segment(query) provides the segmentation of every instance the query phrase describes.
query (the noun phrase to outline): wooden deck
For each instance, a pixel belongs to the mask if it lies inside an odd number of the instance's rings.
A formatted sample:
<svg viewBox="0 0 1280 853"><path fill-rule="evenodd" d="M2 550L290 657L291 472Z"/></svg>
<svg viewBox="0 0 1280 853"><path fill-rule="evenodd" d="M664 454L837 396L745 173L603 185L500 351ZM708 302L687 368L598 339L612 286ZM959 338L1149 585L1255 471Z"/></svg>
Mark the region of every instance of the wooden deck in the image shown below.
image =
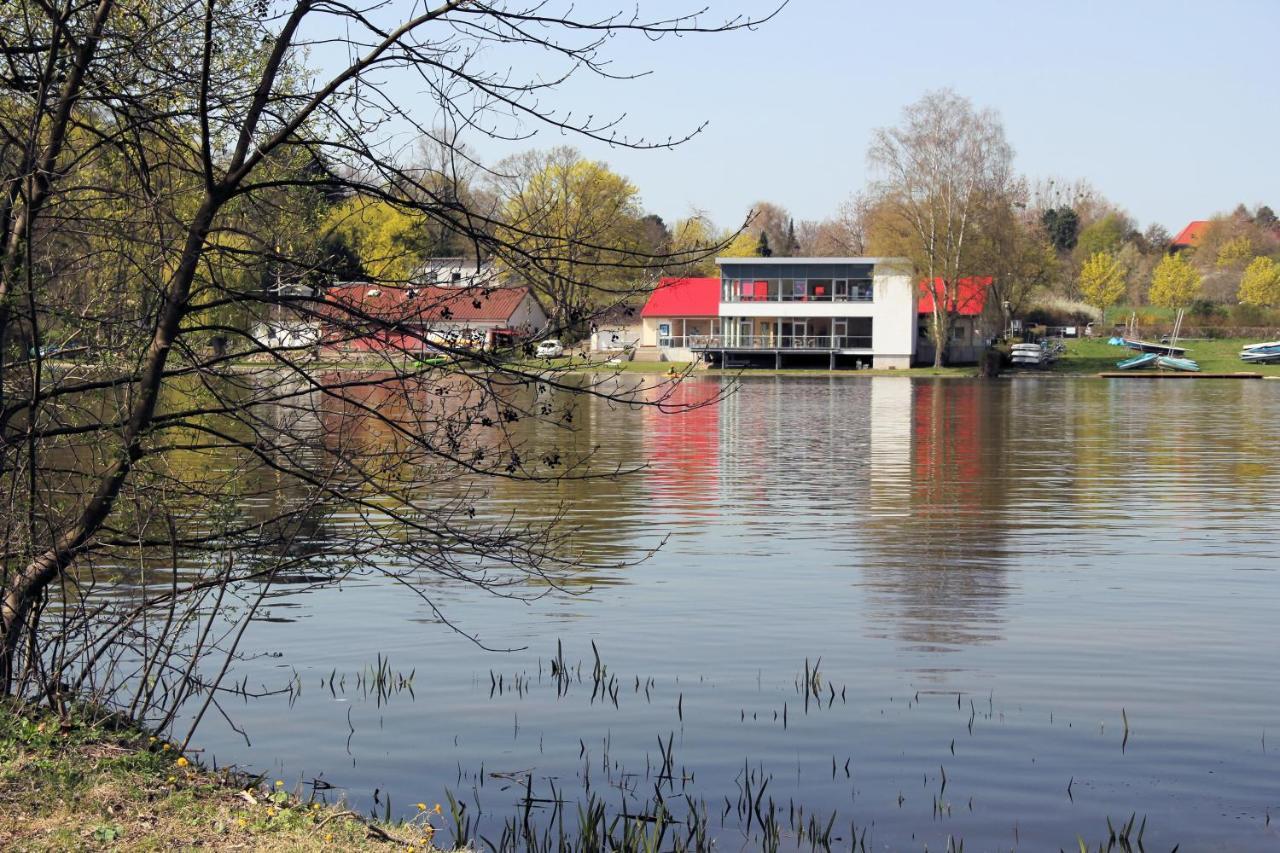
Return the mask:
<svg viewBox="0 0 1280 853"><path fill-rule="evenodd" d="M1111 371L1098 373L1097 376L1101 378L1158 380L1163 379L1263 379L1263 374L1247 372L1214 373L1210 372L1182 372L1166 371L1162 372L1152 371L1143 372L1139 371Z"/></svg>

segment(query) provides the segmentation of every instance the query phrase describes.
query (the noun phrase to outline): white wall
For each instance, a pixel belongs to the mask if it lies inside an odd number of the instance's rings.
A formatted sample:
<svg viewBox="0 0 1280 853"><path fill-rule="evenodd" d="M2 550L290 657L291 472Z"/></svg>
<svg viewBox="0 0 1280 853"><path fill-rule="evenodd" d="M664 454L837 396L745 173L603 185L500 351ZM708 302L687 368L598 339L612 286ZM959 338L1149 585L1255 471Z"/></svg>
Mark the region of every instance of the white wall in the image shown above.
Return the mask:
<svg viewBox="0 0 1280 853"><path fill-rule="evenodd" d="M538 333L546 328L548 319L539 302L531 293L527 293L509 319L507 325L515 329L527 325Z"/></svg>
<svg viewBox="0 0 1280 853"><path fill-rule="evenodd" d="M899 364L893 359L904 358L909 362L914 350L916 335L916 298L911 275L877 270L873 276L873 299L869 302L782 301L750 302L721 302L719 307L720 317L872 317L873 356L886 358L887 363Z"/></svg>

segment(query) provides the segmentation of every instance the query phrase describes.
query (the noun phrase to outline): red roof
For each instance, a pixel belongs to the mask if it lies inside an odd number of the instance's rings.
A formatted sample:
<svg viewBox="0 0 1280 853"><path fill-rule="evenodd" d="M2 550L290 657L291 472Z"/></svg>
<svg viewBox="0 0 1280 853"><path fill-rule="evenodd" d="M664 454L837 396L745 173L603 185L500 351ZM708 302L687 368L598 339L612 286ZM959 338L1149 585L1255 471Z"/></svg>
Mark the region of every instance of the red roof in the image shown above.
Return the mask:
<svg viewBox="0 0 1280 853"><path fill-rule="evenodd" d="M721 278L686 278L662 278L641 312L641 317L718 317L721 288Z"/></svg>
<svg viewBox="0 0 1280 853"><path fill-rule="evenodd" d="M988 277L963 278L958 281L953 293L947 295L946 304L961 316L980 316L985 308L986 298L993 280L992 277ZM918 304L918 314L932 314L934 307L933 293L921 282L923 293ZM937 278L933 289L935 292L943 289L942 278Z"/></svg>
<svg viewBox="0 0 1280 853"><path fill-rule="evenodd" d="M1175 236L1170 245L1176 247L1189 247L1198 245L1202 239L1209 224L1208 220L1197 220L1191 222Z"/></svg>
<svg viewBox="0 0 1280 853"><path fill-rule="evenodd" d="M460 324L471 322L507 322L529 293L528 287L465 287L455 288L428 286L406 287L366 284L351 284L330 288L325 295L326 300L377 320L390 324L445 322Z"/></svg>

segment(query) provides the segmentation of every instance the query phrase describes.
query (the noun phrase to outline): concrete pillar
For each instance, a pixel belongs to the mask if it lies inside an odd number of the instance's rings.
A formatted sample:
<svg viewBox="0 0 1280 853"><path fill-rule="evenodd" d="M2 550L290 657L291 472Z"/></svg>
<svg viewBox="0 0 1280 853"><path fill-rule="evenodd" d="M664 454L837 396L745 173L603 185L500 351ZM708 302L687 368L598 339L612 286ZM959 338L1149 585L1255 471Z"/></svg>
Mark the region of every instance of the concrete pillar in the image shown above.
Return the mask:
<svg viewBox="0 0 1280 853"><path fill-rule="evenodd" d="M775 351L775 369L780 370L782 366L781 351Z"/></svg>

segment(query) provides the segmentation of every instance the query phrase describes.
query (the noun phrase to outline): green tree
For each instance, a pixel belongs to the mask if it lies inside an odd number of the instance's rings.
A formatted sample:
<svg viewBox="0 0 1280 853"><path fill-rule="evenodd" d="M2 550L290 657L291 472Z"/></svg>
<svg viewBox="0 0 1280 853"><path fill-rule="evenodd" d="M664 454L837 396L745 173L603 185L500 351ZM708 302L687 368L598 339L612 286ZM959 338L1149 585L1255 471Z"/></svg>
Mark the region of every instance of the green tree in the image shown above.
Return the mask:
<svg viewBox="0 0 1280 853"><path fill-rule="evenodd" d="M670 232L668 262L663 272L676 276L714 276L718 274L715 259L716 253L727 251L714 225L705 215L696 214L676 222Z"/></svg>
<svg viewBox="0 0 1280 853"><path fill-rule="evenodd" d="M1243 234L1231 238L1222 244L1217 253L1216 263L1218 267L1238 267L1246 262L1255 255L1253 242L1249 235Z"/></svg>
<svg viewBox="0 0 1280 853"><path fill-rule="evenodd" d="M1106 309L1115 304L1124 296L1126 289L1124 270L1116 256L1106 252L1098 252L1091 256L1082 267L1078 281L1080 291L1085 301L1099 309L1105 319Z"/></svg>
<svg viewBox="0 0 1280 853"><path fill-rule="evenodd" d="M1062 207L1045 209L1041 217L1041 222L1050 243L1059 252L1064 253L1069 252L1076 246L1079 235L1079 217L1075 210L1067 205Z"/></svg>
<svg viewBox="0 0 1280 853"><path fill-rule="evenodd" d="M640 292L650 256L643 256L644 228L638 190L628 179L610 170L604 162L586 160L576 148L562 146L546 151L535 151L505 159L495 170L495 190L501 206L501 223L496 234L503 245L499 255L505 267L529 284L546 301L553 326L570 336L580 332L589 313Z"/></svg>
<svg viewBox="0 0 1280 853"><path fill-rule="evenodd" d="M1148 297L1151 304L1164 307L1176 308L1189 306L1200 294L1202 280L1200 275L1184 256L1180 253L1164 257L1154 270Z"/></svg>
<svg viewBox="0 0 1280 853"><path fill-rule="evenodd" d="M1116 213L1108 213L1083 229L1080 233L1076 249L1078 257L1089 258L1100 252L1113 253L1118 251L1130 229L1128 219Z"/></svg>
<svg viewBox="0 0 1280 853"><path fill-rule="evenodd" d="M769 243L767 232L761 231L758 238L756 246L755 254L760 257L770 257L773 253Z"/></svg>
<svg viewBox="0 0 1280 853"><path fill-rule="evenodd" d="M408 282L428 255L428 218L410 209L364 195L355 195L334 207L326 221L328 236L338 248L354 255L366 276L391 282Z"/></svg>
<svg viewBox="0 0 1280 853"><path fill-rule="evenodd" d="M1280 307L1280 264L1267 257L1257 257L1248 265L1243 274L1238 293L1238 299L1243 304L1271 307Z"/></svg>

